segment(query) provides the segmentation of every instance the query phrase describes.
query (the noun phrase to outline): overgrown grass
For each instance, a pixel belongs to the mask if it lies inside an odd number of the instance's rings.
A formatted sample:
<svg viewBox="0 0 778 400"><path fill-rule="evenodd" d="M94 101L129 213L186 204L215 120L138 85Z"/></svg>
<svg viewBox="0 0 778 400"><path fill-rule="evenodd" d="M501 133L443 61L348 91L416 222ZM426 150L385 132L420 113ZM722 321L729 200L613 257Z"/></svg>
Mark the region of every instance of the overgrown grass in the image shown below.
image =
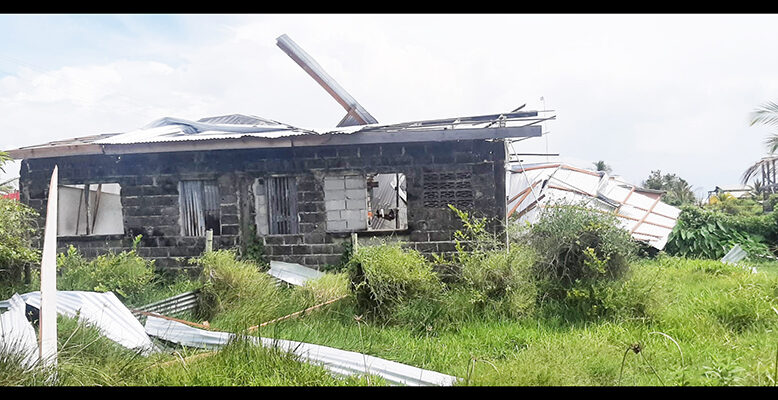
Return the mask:
<svg viewBox="0 0 778 400"><path fill-rule="evenodd" d="M403 325L376 324L358 320L356 304L344 302L324 313L310 316L303 321L287 321L279 325L274 333L284 338L306 341L370 354L461 377L464 384L485 385L773 385L775 381L775 361L778 348L775 332L778 327L778 314L773 309L778 288L778 280L773 273L753 273L716 262L667 257L661 258L632 265L632 273L621 286L614 286L612 299L621 299L622 306L613 306L613 314L591 319L567 318L564 309L570 305L563 301L545 301L535 315L518 319L496 315L462 314L466 321L453 329L435 326L423 335ZM636 287L641 287L642 299L631 299ZM633 309L636 303L646 308L638 313Z"/></svg>

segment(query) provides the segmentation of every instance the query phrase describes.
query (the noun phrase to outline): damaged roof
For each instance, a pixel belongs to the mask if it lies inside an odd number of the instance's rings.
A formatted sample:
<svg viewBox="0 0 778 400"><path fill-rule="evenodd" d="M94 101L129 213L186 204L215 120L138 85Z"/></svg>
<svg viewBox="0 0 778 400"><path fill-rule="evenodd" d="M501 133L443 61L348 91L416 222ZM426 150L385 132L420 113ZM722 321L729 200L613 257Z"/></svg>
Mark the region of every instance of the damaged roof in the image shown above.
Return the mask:
<svg viewBox="0 0 778 400"><path fill-rule="evenodd" d="M662 202L661 197L665 192L641 188L606 173L581 169L562 163L547 163L523 165L519 163L511 163L507 179L507 217L532 223L539 217L538 211L548 204L559 202L570 204L585 203L604 212L614 213L625 230L629 231L633 238L661 250L665 245L670 234L676 224L680 209Z"/></svg>
<svg viewBox="0 0 778 400"><path fill-rule="evenodd" d="M159 119L139 129L123 133L103 134L56 141L7 151L14 159L40 158L94 154L118 154L258 148L388 143L485 139L497 139L541 136L540 122L553 118L537 118L537 111L517 112L410 122L395 124L376 124L315 130L299 128L283 123L259 117L237 114L204 118L196 121L168 117Z"/></svg>

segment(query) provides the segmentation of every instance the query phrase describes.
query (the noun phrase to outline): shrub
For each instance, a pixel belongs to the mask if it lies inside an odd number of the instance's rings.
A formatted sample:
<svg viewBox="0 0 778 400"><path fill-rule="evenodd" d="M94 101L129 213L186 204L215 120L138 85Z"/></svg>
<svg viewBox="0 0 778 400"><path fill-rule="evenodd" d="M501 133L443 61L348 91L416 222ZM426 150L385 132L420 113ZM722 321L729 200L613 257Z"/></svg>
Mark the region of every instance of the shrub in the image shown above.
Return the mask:
<svg viewBox="0 0 778 400"><path fill-rule="evenodd" d="M771 254L766 244L774 242L776 235L776 213L759 216L746 216L738 217L694 206L682 207L681 213L667 243L666 250L669 254L686 257L720 259L733 247L738 244L748 253L749 257L767 256Z"/></svg>
<svg viewBox="0 0 778 400"><path fill-rule="evenodd" d="M154 277L154 262L145 260L136 254L136 248L141 236L135 238L132 250L101 255L91 260L85 259L74 246L70 246L66 253L59 254L57 260L58 271L60 275L57 281L58 290L79 290L103 292L111 291L123 298L131 297L140 293L149 285Z"/></svg>
<svg viewBox="0 0 778 400"><path fill-rule="evenodd" d="M203 282L199 298L199 313L202 318L210 318L221 312L234 311L252 321L236 321L240 323L254 323L258 319L268 317L277 306L278 290L271 276L261 272L259 267L256 263L245 260L239 260L236 252L231 250L219 250L205 253L201 257L191 260L191 263L202 267L201 278Z"/></svg>
<svg viewBox="0 0 778 400"><path fill-rule="evenodd" d="M538 254L536 272L539 278L555 286L570 288L580 282L618 279L626 273L637 248L628 232L619 227L616 216L585 207L572 205L557 205L544 208L538 221L528 229L523 238Z"/></svg>
<svg viewBox="0 0 778 400"><path fill-rule="evenodd" d="M356 295L359 312L387 318L397 305L415 299L434 299L439 297L442 292L443 287L438 277L434 272L430 263L418 251L402 248L399 243L390 244L384 243L379 245L360 247L354 252L348 267L352 288Z"/></svg>
<svg viewBox="0 0 778 400"><path fill-rule="evenodd" d="M261 271L267 271L270 267L269 262L266 256L266 251L264 245L263 239L256 235L256 226L251 225L249 231L247 242L245 246L245 254L242 254L241 258L256 263Z"/></svg>
<svg viewBox="0 0 778 400"><path fill-rule="evenodd" d="M537 290L533 273L533 267L537 256L534 250L526 246L514 245L509 251L495 250L489 252L478 258L469 258L461 268L462 281L470 294L471 302L479 309L489 307L514 317L524 316L531 313L536 302Z"/></svg>
<svg viewBox="0 0 778 400"><path fill-rule="evenodd" d="M302 289L310 294L313 298L314 302L319 303L327 301L345 295L349 293L349 279L346 273L328 273L317 279L308 281L304 284Z"/></svg>
<svg viewBox="0 0 778 400"><path fill-rule="evenodd" d="M31 238L35 231L35 218L37 214L33 209L15 200L0 198L0 280L10 282L19 281L25 265L40 263L40 252L32 247Z"/></svg>

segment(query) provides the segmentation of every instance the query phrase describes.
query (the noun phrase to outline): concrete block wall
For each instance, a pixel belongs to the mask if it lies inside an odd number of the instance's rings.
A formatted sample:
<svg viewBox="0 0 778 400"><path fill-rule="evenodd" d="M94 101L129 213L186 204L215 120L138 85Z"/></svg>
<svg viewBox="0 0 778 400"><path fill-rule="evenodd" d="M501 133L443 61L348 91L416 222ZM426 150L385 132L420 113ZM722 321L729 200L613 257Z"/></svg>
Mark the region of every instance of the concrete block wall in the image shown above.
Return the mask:
<svg viewBox="0 0 778 400"><path fill-rule="evenodd" d="M498 232L505 215L505 147L501 141L460 141L451 142L307 147L115 155L95 155L23 160L20 180L21 200L41 212L39 224L42 234L48 183L54 164L59 166L61 184L100 183L116 182L120 184L125 230L125 234L100 237L65 237L57 240L61 251L72 244L89 256L130 248L134 235L143 234L140 255L157 260L159 268L187 268L183 258L200 255L204 248L204 238L181 236L178 197L178 182L183 179L215 179L219 184L222 234L214 238L214 248L236 248L246 241L250 225L257 226L269 258L317 267L338 263L351 231L366 229L365 173L403 173L406 177L408 230L392 233L393 237L407 241L408 245L424 253L448 253L453 251L453 234L462 224L444 202L425 204L425 194L433 189L425 188L425 175L443 171L470 176L469 186L456 189L467 191L463 205L476 215L491 218L490 228ZM297 185L298 235L265 235L261 225L267 205L263 187L256 182L272 175L294 176ZM374 235L361 230L360 237Z"/></svg>
<svg viewBox="0 0 778 400"><path fill-rule="evenodd" d="M367 229L367 202L366 181L364 175L336 175L324 177L324 195L327 220L326 227L328 232L345 232L358 231Z"/></svg>

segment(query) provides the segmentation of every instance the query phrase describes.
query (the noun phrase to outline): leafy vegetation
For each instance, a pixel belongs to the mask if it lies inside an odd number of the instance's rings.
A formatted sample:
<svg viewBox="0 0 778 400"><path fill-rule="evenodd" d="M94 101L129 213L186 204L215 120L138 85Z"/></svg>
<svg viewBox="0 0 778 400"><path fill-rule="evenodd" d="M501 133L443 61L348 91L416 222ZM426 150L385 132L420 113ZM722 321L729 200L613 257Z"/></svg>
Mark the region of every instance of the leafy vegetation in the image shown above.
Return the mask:
<svg viewBox="0 0 778 400"><path fill-rule="evenodd" d="M739 198L727 193L722 193L717 195L711 196L709 203L703 207L707 209L735 216L758 216L763 214L763 205L751 198Z"/></svg>
<svg viewBox="0 0 778 400"><path fill-rule="evenodd" d="M547 207L542 211L540 219L527 230L524 240L538 252L538 261L536 265L538 277L548 284L564 289L572 287L579 283L601 279L612 280L622 277L629 268L629 263L635 255L637 248L627 231L620 228L614 215L581 206L560 204ZM548 288L553 291L553 287Z"/></svg>
<svg viewBox="0 0 778 400"><path fill-rule="evenodd" d="M349 274L360 310L360 314L367 314L378 318L387 317L397 305L416 299L423 299L427 301L435 301L440 295L443 289L442 283L433 270L431 263L415 250L401 248L399 243L385 243L379 246L367 246L359 247L354 253L349 266Z"/></svg>
<svg viewBox="0 0 778 400"><path fill-rule="evenodd" d="M692 206L683 207L676 224L668 240L666 251L670 254L686 257L720 259L735 245L739 245L753 258L772 256L766 243L775 243L774 239L778 233L776 223L776 214L769 214L757 216L737 217L714 211Z"/></svg>
<svg viewBox="0 0 778 400"><path fill-rule="evenodd" d="M36 212L27 206L11 199L0 198L0 236L0 282L17 283L21 280L22 272L25 266L40 263L40 252L31 246L31 239L36 230L35 223Z"/></svg>
<svg viewBox="0 0 778 400"><path fill-rule="evenodd" d="M141 237L137 236L134 241L132 250L101 255L91 260L86 259L71 245L66 253L59 254L57 258L57 268L60 276L57 280L58 290L81 290L101 292L106 292L110 291L125 299L133 297L144 291L154 278L154 261L148 261L137 255L136 250Z"/></svg>

